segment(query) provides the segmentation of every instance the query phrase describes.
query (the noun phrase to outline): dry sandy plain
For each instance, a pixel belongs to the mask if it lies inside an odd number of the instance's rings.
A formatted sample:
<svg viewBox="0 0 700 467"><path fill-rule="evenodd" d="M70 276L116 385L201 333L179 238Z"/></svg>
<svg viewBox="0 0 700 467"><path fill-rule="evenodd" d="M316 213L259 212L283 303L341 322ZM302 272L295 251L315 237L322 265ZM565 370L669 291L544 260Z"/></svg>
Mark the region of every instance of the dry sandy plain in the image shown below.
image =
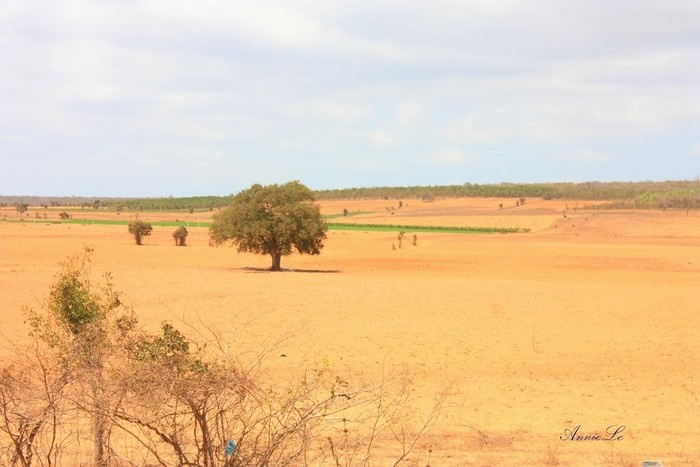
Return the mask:
<svg viewBox="0 0 700 467"><path fill-rule="evenodd" d="M446 389L448 396L437 423L422 437L404 465L422 466L511 465L640 465L645 460L659 460L664 466L700 465L700 212L574 210L585 202L532 200L517 208L514 201L483 199L446 199L428 203L409 199L400 210L395 200L321 202L323 213L374 211L342 220L346 222L531 228L530 234L418 234L417 246L411 245L412 233L401 249L392 250L395 232L330 231L321 256L285 256L281 266L295 270L273 274L254 270L269 266L269 258L208 246L207 229L195 226L211 214L140 214L141 220L178 219L191 222L187 248L176 248L170 235L174 228L157 227L142 247L134 246L125 226L61 225L35 219L31 210L25 223L0 222L0 308L3 336L18 343L26 337L21 306L40 306L61 260L88 247L94 248L93 272L111 271L117 288L125 293L143 323L154 325L163 320L210 324L223 331L237 350L256 350L287 336L270 362L270 371L295 371L311 361L325 360L340 371L373 376L383 372L408 371L414 383L411 401L418 410L428 410L436 393ZM578 435L603 434L622 426L621 439L584 441L561 439L580 424ZM130 219L134 215L77 210L74 216ZM9 210L2 213L12 220L17 214ZM50 221L59 211L48 211Z"/></svg>

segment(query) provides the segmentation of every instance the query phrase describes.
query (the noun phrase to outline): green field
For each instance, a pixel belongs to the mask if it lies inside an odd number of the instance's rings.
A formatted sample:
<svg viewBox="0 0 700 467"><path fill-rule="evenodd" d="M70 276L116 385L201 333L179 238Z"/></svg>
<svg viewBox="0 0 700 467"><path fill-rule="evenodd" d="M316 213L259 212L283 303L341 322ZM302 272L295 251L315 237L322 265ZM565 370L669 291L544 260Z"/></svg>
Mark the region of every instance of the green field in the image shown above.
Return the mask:
<svg viewBox="0 0 700 467"><path fill-rule="evenodd" d="M329 230L342 231L368 231L376 232L397 231L431 233L455 233L464 234L487 233L520 233L529 232L529 229L513 228L479 227L439 226L398 225L386 224L359 224L327 223ZM72 219L48 222L42 219L22 219L18 220L3 220L3 222L35 223L54 224L102 225L122 225L126 226L131 222L127 220L81 219ZM154 227L177 227L181 226L192 227L211 227L211 221L194 222L172 221L155 221L149 223Z"/></svg>

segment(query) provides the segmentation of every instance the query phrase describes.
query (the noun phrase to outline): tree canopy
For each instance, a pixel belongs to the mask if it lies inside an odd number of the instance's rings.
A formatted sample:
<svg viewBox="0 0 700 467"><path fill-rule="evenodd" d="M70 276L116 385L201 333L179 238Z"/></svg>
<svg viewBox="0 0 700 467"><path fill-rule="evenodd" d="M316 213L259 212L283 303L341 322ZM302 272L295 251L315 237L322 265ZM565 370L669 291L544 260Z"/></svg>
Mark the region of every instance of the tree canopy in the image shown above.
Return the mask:
<svg viewBox="0 0 700 467"><path fill-rule="evenodd" d="M216 214L210 230L210 237L213 243L218 245L230 242L238 247L238 252L250 252L264 255L269 254L272 259L271 271L281 271L281 257L290 254L295 250L301 254L319 255L326 237L327 226L320 213L320 208L315 202L313 191L296 180L282 185L275 184L264 186L256 184L236 195L231 205Z"/></svg>

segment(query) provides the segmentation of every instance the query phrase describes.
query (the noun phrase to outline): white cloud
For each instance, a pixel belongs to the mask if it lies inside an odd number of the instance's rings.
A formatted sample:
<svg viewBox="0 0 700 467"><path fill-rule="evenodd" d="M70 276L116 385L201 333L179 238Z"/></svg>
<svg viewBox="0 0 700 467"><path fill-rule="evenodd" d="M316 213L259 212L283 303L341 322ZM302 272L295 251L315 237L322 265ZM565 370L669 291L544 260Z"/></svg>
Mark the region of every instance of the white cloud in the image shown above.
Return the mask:
<svg viewBox="0 0 700 467"><path fill-rule="evenodd" d="M100 153L118 154L96 169L117 174L130 166L119 159L144 155L153 160L191 153L193 161L214 161L205 151L249 157L251 162L238 180L270 171L254 167L275 165L278 174L304 174L310 184L328 184L335 178L320 160L345 161L373 178L352 180L354 184L434 183L455 178L454 166L476 161L468 156L477 146L480 159L472 176L493 181L556 178L566 163L616 161L602 166L610 178L628 178L629 172L611 173L636 156L646 158L634 176L652 179L682 173L690 152L700 154L693 129L700 126L700 65L697 31L700 3L682 0L591 2L574 0L494 1L338 0L267 0L262 4L218 0L161 2L0 0L0 167L15 167L5 162L14 159L39 166L43 159L64 159L67 171L76 162ZM52 179L28 179L9 174L3 190L16 193L49 188L64 175L57 171ZM203 169L217 187L228 184L224 171ZM523 160L547 161L554 157L562 161L556 174L546 163L521 164ZM165 161L159 165L187 178L187 171ZM422 159L414 164L394 164L396 157ZM670 145L675 149L661 156L658 148Z"/></svg>
<svg viewBox="0 0 700 467"><path fill-rule="evenodd" d="M192 148L189 148L185 150L180 154L180 158L187 161L206 162L215 162L223 157L223 153L222 150L203 147L196 147Z"/></svg>
<svg viewBox="0 0 700 467"><path fill-rule="evenodd" d="M502 129L477 130L474 123L475 119L474 115L468 115L449 126L444 133L447 139L451 141L465 141L479 143L493 142L502 138L506 135L506 131Z"/></svg>
<svg viewBox="0 0 700 467"><path fill-rule="evenodd" d="M393 145L397 142L397 138L395 134L390 133L380 130L369 133L369 138L372 143L376 146L381 148L388 147Z"/></svg>
<svg viewBox="0 0 700 467"><path fill-rule="evenodd" d="M295 104L289 107L288 111L293 115L315 115L327 118L342 120L356 120L366 118L371 112L371 108L369 105L349 104L336 102L310 101L299 104Z"/></svg>
<svg viewBox="0 0 700 467"><path fill-rule="evenodd" d="M581 162L603 162L611 160L612 158L608 153L597 152L590 149L581 149L557 154L555 154L554 158L559 160Z"/></svg>
<svg viewBox="0 0 700 467"><path fill-rule="evenodd" d="M411 123L420 118L423 113L423 110L420 105L410 102L405 102L400 105L398 111L398 118L397 120L399 125L406 125Z"/></svg>
<svg viewBox="0 0 700 467"><path fill-rule="evenodd" d="M459 149L455 148L446 148L436 152L431 155L430 160L432 162L441 165L458 165L464 163L466 159Z"/></svg>

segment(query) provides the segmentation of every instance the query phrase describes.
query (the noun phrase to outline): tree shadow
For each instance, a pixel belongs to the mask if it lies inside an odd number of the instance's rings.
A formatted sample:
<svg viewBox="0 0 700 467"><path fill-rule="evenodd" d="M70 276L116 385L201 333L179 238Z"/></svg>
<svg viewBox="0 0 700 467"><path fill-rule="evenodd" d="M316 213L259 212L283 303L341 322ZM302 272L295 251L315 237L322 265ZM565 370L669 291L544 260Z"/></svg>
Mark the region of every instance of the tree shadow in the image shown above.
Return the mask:
<svg viewBox="0 0 700 467"><path fill-rule="evenodd" d="M340 273L340 270L336 270L312 269L284 268L282 268L281 271L273 271L269 268L249 267L243 267L238 269L243 271L255 273L289 272L302 273Z"/></svg>

